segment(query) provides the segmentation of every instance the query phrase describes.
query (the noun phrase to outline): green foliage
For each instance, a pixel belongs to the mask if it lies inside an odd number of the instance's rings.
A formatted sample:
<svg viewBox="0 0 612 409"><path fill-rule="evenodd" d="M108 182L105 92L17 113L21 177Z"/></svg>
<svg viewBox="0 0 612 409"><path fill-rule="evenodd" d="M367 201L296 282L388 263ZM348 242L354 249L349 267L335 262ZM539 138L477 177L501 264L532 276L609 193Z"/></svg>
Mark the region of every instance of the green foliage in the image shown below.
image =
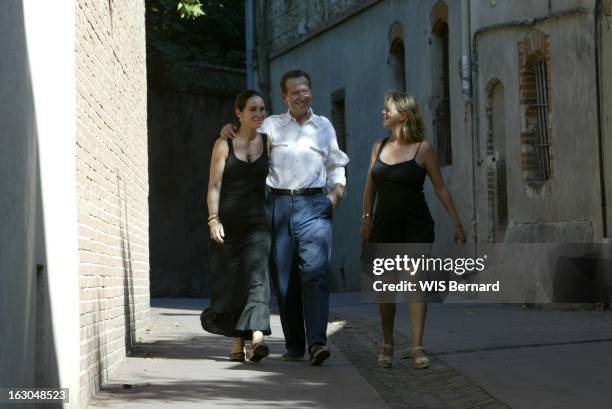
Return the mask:
<svg viewBox="0 0 612 409"><path fill-rule="evenodd" d="M206 14L202 9L202 5L199 0L179 0L178 2L177 9L179 13L181 18L186 18L195 19Z"/></svg>
<svg viewBox="0 0 612 409"><path fill-rule="evenodd" d="M192 62L213 64L241 68L245 67L245 35L244 0L207 1L201 0L146 0L147 52L147 58L152 61L173 62ZM195 18L190 13L181 18L180 12L188 2L191 5L200 5L201 14ZM184 4L178 11L178 4Z"/></svg>

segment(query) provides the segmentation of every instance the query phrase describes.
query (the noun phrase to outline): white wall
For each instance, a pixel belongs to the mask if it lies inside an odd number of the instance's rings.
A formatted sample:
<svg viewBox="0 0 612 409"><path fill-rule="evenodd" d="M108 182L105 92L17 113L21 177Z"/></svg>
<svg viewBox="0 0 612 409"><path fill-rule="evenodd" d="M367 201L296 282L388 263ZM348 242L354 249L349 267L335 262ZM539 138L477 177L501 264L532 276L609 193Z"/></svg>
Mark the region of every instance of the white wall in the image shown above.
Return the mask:
<svg viewBox="0 0 612 409"><path fill-rule="evenodd" d="M70 388L71 403L65 407L79 408L79 355L78 276L75 171L75 101L74 51L75 1L47 2L25 0L0 3L0 54L2 58L0 65L0 121L2 128L0 135L0 208L2 216L0 227L0 336L3 340L0 356L0 386L58 386ZM39 287L36 283L36 264L44 266Z"/></svg>

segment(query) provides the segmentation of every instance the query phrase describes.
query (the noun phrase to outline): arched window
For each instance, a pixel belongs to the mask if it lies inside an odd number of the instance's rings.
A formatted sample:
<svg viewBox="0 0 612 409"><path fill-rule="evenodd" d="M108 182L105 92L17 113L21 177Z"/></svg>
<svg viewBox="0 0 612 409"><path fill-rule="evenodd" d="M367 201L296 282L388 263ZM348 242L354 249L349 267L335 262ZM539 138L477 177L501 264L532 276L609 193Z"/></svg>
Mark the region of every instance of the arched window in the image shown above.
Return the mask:
<svg viewBox="0 0 612 409"><path fill-rule="evenodd" d="M391 26L388 34L389 40L389 55L388 62L389 68L390 88L395 90L406 91L405 56L405 52L403 36L403 25L399 22L394 22Z"/></svg>
<svg viewBox="0 0 612 409"><path fill-rule="evenodd" d="M441 166L450 165L452 162L452 151L450 105L449 46L448 6L442 1L438 1L434 6L431 13L432 33L432 66L434 121L433 127L435 143Z"/></svg>
<svg viewBox="0 0 612 409"><path fill-rule="evenodd" d="M548 36L539 31L535 30L528 33L519 44L521 112L522 116L521 149L522 177L525 182L532 184L542 184L551 178L552 174L550 143L551 145L550 104L550 60Z"/></svg>

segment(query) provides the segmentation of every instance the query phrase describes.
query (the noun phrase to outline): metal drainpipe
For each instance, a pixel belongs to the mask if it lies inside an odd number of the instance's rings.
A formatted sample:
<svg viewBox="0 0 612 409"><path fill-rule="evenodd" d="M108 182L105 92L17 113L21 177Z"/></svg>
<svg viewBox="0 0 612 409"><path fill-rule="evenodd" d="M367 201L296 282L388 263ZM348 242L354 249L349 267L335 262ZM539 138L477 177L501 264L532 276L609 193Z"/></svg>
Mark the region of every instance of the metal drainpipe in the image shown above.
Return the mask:
<svg viewBox="0 0 612 409"><path fill-rule="evenodd" d="M246 85L247 89L254 89L254 71L253 62L254 40L253 30L254 26L253 0L245 0L245 20L246 28L245 26L246 36L246 61L247 81Z"/></svg>
<svg viewBox="0 0 612 409"><path fill-rule="evenodd" d="M256 41L257 59L257 81L258 89L264 98L265 104L270 113L272 108L270 91L271 87L270 82L270 75L269 71L270 67L269 58L269 46L267 30L269 26L268 9L268 0L260 0L255 4L257 7L255 14Z"/></svg>
<svg viewBox="0 0 612 409"><path fill-rule="evenodd" d="M607 226L607 204L605 178L604 159L603 134L601 92L601 64L600 60L601 56L601 32L600 19L602 8L602 0L597 0L594 15L594 24L595 28L594 33L595 59L596 87L597 118L598 138L599 160L601 203L603 239L608 237Z"/></svg>

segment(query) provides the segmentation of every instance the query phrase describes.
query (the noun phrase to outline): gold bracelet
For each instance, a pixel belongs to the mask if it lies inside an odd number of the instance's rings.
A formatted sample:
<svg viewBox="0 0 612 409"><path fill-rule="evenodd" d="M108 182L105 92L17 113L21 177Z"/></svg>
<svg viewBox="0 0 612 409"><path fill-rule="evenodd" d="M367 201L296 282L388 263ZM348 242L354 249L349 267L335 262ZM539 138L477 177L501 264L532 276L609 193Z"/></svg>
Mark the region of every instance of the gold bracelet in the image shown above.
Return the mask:
<svg viewBox="0 0 612 409"><path fill-rule="evenodd" d="M218 215L214 214L212 216L211 214L208 218L208 222L209 221L213 219L218 217Z"/></svg>
<svg viewBox="0 0 612 409"><path fill-rule="evenodd" d="M208 221L208 225L211 226L220 222L221 221L217 218L219 217L216 217Z"/></svg>

